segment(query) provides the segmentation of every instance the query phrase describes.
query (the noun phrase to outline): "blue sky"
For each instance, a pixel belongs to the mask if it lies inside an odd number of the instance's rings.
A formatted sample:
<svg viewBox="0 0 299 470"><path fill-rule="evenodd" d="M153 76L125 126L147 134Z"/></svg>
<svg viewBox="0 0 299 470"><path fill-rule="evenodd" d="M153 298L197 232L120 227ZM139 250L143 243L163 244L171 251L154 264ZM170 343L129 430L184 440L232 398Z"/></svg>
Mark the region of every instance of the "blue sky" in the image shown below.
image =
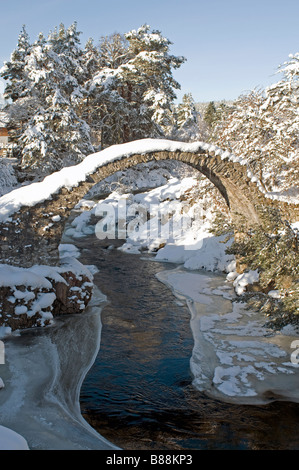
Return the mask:
<svg viewBox="0 0 299 470"><path fill-rule="evenodd" d="M153 29L157 29L172 42L171 52L176 55L184 55L187 60L180 69L174 72L175 77L181 85L181 90L177 94L179 100L183 93L191 92L196 101L228 100L237 98L240 94L255 88L263 88L279 79L274 75L279 64L288 59L288 55L299 51L299 0L147 0L0 0L1 11L0 22L0 65L8 59L16 44L21 27L24 23L33 43L40 31L46 35L62 22L67 26L77 21L83 46L90 36L97 42L101 36L117 32L123 33L147 23Z"/></svg>

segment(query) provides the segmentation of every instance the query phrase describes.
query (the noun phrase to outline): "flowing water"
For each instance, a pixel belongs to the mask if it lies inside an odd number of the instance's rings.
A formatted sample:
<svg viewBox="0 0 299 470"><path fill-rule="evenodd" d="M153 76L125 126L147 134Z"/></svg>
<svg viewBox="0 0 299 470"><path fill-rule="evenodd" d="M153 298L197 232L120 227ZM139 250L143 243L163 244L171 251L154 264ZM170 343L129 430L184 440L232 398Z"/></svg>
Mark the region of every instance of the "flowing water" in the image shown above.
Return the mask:
<svg viewBox="0 0 299 470"><path fill-rule="evenodd" d="M95 282L109 301L101 313L102 328L100 348L94 362L83 382L80 395L81 411L85 419L103 436L115 445L127 450L140 449L156 450L177 449L299 449L299 404L281 401L275 401L262 405L243 405L227 403L210 397L194 388L190 368L190 360L194 343L190 326L190 313L185 303L179 301L166 286L156 279L155 274L165 269L172 269L172 265L162 265L151 258L123 253L89 238L77 243L82 253L80 261L86 264L95 264L100 271L95 276ZM214 275L215 286L224 281L223 277Z"/></svg>

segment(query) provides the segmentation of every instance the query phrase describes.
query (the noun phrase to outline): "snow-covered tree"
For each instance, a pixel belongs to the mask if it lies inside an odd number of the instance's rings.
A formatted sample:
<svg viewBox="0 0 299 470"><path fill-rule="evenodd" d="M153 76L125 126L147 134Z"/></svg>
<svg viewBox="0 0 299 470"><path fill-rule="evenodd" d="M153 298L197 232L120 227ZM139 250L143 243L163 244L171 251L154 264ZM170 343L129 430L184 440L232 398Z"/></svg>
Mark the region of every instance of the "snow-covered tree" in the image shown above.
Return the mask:
<svg viewBox="0 0 299 470"><path fill-rule="evenodd" d="M120 33L116 33L109 36L103 36L100 41L99 49L100 63L100 67L103 68L117 69L120 66L128 61L130 57L128 49L128 43L124 35L121 35Z"/></svg>
<svg viewBox="0 0 299 470"><path fill-rule="evenodd" d="M263 94L259 91L255 90L245 95L241 95L234 104L234 111L220 122L216 129L218 136L218 145L236 154L244 157L247 161L260 176L263 164L263 156L259 150L262 142L266 143L269 137L265 131L264 123L261 117L261 107L264 102Z"/></svg>
<svg viewBox="0 0 299 470"><path fill-rule="evenodd" d="M119 89L120 85L117 75L117 69L103 68L98 71L89 83L88 92L89 90L89 100L91 112L91 126L98 134L99 141L101 148L114 144L125 142L124 132L128 115L130 111L127 101L122 97Z"/></svg>
<svg viewBox="0 0 299 470"><path fill-rule="evenodd" d="M36 44L32 48L32 52L28 57L28 74L34 84L39 103L39 108L32 116L20 139L23 148L22 155L22 168L38 169L44 173L58 169L65 165L78 162L88 154L94 152L90 141L89 128L85 121L80 116L87 91L81 83L82 65L83 61L79 43L79 36L75 23L66 30L63 25L49 35L48 43ZM43 65L41 71L39 65L41 60Z"/></svg>
<svg viewBox="0 0 299 470"><path fill-rule="evenodd" d="M9 61L5 62L0 72L1 77L5 79L6 85L4 92L4 97L6 101L6 109L9 120L8 125L11 130L11 138L16 138L17 139L24 126L36 109L35 98L30 93L30 88L28 76L26 68L26 62L31 51L31 47L25 26L24 25L19 35L17 46L12 53ZM18 149L16 149L16 153L18 153Z"/></svg>
<svg viewBox="0 0 299 470"><path fill-rule="evenodd" d="M92 78L99 69L100 57L99 49L94 45L94 40L91 38L89 38L84 47L82 55L82 63L84 78L84 83Z"/></svg>
<svg viewBox="0 0 299 470"><path fill-rule="evenodd" d="M265 90L265 100L261 108L261 112L262 118L265 124L265 129L270 137L266 148L267 152L270 157L273 164L277 165L278 177L272 176L274 186L283 186L287 188L291 184L298 186L299 168L299 52L293 55L290 55L288 60L278 68L278 72L283 74L282 79Z"/></svg>
<svg viewBox="0 0 299 470"><path fill-rule="evenodd" d="M218 116L217 115L217 110L214 101L210 101L205 111L203 119L207 123L209 127L212 127L217 120Z"/></svg>
<svg viewBox="0 0 299 470"><path fill-rule="evenodd" d="M20 98L27 95L27 79L26 74L24 69L26 58L30 52L30 46L29 37L26 31L25 25L23 25L21 32L20 32L17 45L15 49L12 53L9 61L4 63L4 65L1 70L1 75L7 82L4 94L5 99L15 101Z"/></svg>
<svg viewBox="0 0 299 470"><path fill-rule="evenodd" d="M281 80L269 87L264 91L255 90L240 97L235 103L233 112L224 116L216 130L218 134L217 143L220 147L228 149L244 159L252 171L260 180L267 190L274 191L290 190L298 182L299 154L299 54L297 53L289 58L278 70L283 76Z"/></svg>
<svg viewBox="0 0 299 470"><path fill-rule="evenodd" d="M12 55L11 61L4 66L2 73L7 82L7 96L11 101L8 112L16 129L15 139L23 168L30 168L45 172L57 169L63 165L80 161L85 155L94 151L91 141L103 147L145 137L155 137L169 135L173 124L173 104L176 89L180 87L172 75L172 71L183 63L185 58L172 56L169 51L170 41L162 36L159 31L151 31L149 26L145 25L124 35L116 34L102 38L97 48L90 39L83 50L80 44L80 34L77 30L77 24L73 23L68 29L62 24L50 33L46 40L41 33L36 42L30 44L24 27L20 36L17 48Z"/></svg>
<svg viewBox="0 0 299 470"><path fill-rule="evenodd" d="M176 122L176 128L175 137L181 140L188 141L193 141L198 139L200 134L199 123L199 115L196 109L195 103L191 93L183 95L182 102L175 108Z"/></svg>
<svg viewBox="0 0 299 470"><path fill-rule="evenodd" d="M5 160L0 160L0 197L5 194L16 188L18 183L15 174L14 170L11 165L4 161Z"/></svg>
<svg viewBox="0 0 299 470"><path fill-rule="evenodd" d="M138 128L138 120L136 127L134 134L139 137L164 135L168 133L172 125L172 106L173 102L176 97L175 90L180 89L180 85L173 77L172 70L180 67L185 60L185 57L177 57L169 53L171 43L167 38L163 37L160 31L155 30L151 31L149 25L145 25L136 30L132 30L124 36L129 42L129 51L133 57L130 61L123 66L121 75L122 81L131 85L130 94L130 102L137 112L137 116L141 116L140 128Z"/></svg>
<svg viewBox="0 0 299 470"><path fill-rule="evenodd" d="M98 122L101 127L102 137L102 144L105 146L145 137L157 137L165 134L172 125L172 104L175 97L174 90L179 88L179 84L173 79L172 69L177 68L184 62L184 58L174 56L169 54L170 41L162 36L159 31L151 31L147 24L137 30L133 30L124 35L126 44L119 34L102 40L101 47L101 63L102 67L90 83L90 91L98 113Z"/></svg>
<svg viewBox="0 0 299 470"><path fill-rule="evenodd" d="M86 85L88 91L87 106L85 110L92 130L92 134L95 144L104 147L116 143L120 143L124 141L123 135L126 117L129 111L126 100L122 98L120 88L120 83L117 76L118 67L127 60L127 49L128 45L124 37L117 33L109 36L102 37L98 48L89 53L97 59L93 61L93 68L88 75L88 79Z"/></svg>

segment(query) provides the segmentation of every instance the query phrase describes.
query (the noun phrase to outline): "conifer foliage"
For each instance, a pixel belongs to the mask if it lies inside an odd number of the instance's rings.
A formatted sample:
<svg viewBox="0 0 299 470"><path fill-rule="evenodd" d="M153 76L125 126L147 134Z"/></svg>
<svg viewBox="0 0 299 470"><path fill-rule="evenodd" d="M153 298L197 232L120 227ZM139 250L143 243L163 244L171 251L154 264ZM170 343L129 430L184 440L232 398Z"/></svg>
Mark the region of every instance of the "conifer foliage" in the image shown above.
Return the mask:
<svg viewBox="0 0 299 470"><path fill-rule="evenodd" d="M175 113L176 132L175 137L182 141L187 140L196 140L199 135L199 116L195 106L195 102L191 94L192 93L184 94L182 99L182 103L178 104L176 108Z"/></svg>
<svg viewBox="0 0 299 470"><path fill-rule="evenodd" d="M40 169L42 173L48 173L57 169L66 164L79 162L87 153L94 151L90 141L88 125L80 116L81 112L80 107L86 95L82 78L82 56L76 22L67 29L62 25L50 33L47 41L41 33L38 40L31 45L27 45L26 54L22 54L22 79L18 78L21 83L17 91L15 86L11 91L11 85L15 80L15 61L16 53L12 54L11 61L5 64L2 70L2 77L11 79L6 89L6 97L12 100L11 111L15 111L13 117L14 125L20 127L16 137L22 168ZM20 105L26 108L27 113L17 114Z"/></svg>
<svg viewBox="0 0 299 470"><path fill-rule="evenodd" d="M229 115L225 114L216 129L216 142L221 148L226 149L241 157L250 169L259 179L267 191L285 190L287 194L291 194L298 181L299 171L299 53L289 56L289 60L279 67L277 73L282 75L281 79L263 91L254 90L247 94L240 96L234 104L234 109Z"/></svg>
<svg viewBox="0 0 299 470"><path fill-rule="evenodd" d="M261 310L269 316L272 323L281 326L290 321L299 323L299 287L298 283L299 273L299 231L296 225L283 218L278 208L264 207L261 211L262 224L244 233L242 238L234 241L227 252L237 255L249 269L259 271L259 279L260 293L253 295L252 299Z"/></svg>
<svg viewBox="0 0 299 470"><path fill-rule="evenodd" d="M102 39L100 50L100 71L93 76L89 84L89 90L92 104L94 125L99 127L101 131L101 142L102 146L125 142L146 137L155 137L164 136L169 133L172 125L172 104L176 96L174 90L181 88L172 75L172 70L178 68L184 61L184 57L175 57L169 53L170 41L162 36L159 31L151 31L147 24L137 30L133 30L122 37L118 34Z"/></svg>
<svg viewBox="0 0 299 470"><path fill-rule="evenodd" d="M180 86L173 77L172 71L180 66L186 59L170 54L169 50L171 42L158 31L153 30L147 25L123 35L117 33L107 37L102 37L98 45L94 45L93 39L89 39L83 49L80 43L80 33L75 22L68 29L62 24L46 37L41 33L36 41L31 45L25 27L21 30L17 46L10 59L1 69L1 75L7 82L5 97L9 102L7 110L11 118L10 126L16 144L16 154L20 160L21 167L43 173L48 173L67 165L77 163L87 155L100 148L145 137L157 137L170 135L173 125L173 102L176 97L175 92Z"/></svg>

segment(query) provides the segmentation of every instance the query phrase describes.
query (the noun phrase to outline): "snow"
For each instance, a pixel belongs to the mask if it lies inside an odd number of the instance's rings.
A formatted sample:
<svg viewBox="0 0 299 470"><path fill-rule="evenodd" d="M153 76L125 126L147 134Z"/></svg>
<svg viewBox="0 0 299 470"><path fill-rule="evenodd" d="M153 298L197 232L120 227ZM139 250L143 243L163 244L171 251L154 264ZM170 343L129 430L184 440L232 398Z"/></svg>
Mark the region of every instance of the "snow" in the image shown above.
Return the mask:
<svg viewBox="0 0 299 470"><path fill-rule="evenodd" d="M246 286L252 284L257 283L259 280L259 275L258 270L253 271L251 270L248 272L243 273L236 277L233 284L235 288L236 293L239 295L243 294L246 290Z"/></svg>
<svg viewBox="0 0 299 470"><path fill-rule="evenodd" d="M68 284L61 274L68 271L72 272L78 277L85 274L91 282L93 280L92 267L84 266L73 256L78 256L78 250L72 244L60 245L61 262L60 266L55 267L44 265L35 265L29 268L23 268L0 264L0 286L10 287L13 293L8 299L13 305L19 301L28 302L34 300L29 310L25 304L15 306L14 311L16 315L26 314L29 318L39 312L42 324L47 320L53 319L51 312L47 310L52 306L56 298L54 292L41 292L42 289L47 289L51 291L53 288L51 281ZM24 291L18 290L17 286L22 286L28 288ZM32 291L37 289L37 294ZM3 329L3 333L8 330ZM2 326L0 329L0 337L1 333Z"/></svg>
<svg viewBox="0 0 299 470"><path fill-rule="evenodd" d="M41 275L36 273L31 269L21 268L3 264L0 264L0 286L8 287L12 286L13 287L22 285L27 287L29 286L33 288L51 288L52 286L49 280Z"/></svg>
<svg viewBox="0 0 299 470"><path fill-rule="evenodd" d="M245 304L234 302L235 294L240 295L245 291L247 285L258 281L258 270L237 274L234 257L224 252L230 241L210 234L212 211L203 206L210 199L198 200L194 205L181 200L181 196L198 187L198 179L193 176L180 179L171 177L168 182L157 176L162 186L140 194L122 194L117 190L99 204L84 199L76 206L76 210L83 210L72 222L65 233L75 239L93 233L95 229L90 225L91 215L97 215L103 202L112 206L116 217L123 201L130 207L143 207L151 216L151 224L139 220L138 231L132 225L124 244L120 249L138 254L145 249L153 253L156 260L178 263L182 266L176 270L159 273L156 277L172 289L180 302L185 301L190 309L191 319L190 323L194 338L194 348L190 364L194 378L194 386L218 397L239 402L264 401L263 393L270 389L292 400L298 400L298 364L290 363L289 344L299 336L289 327L276 334L264 327L264 320L258 313L247 310ZM50 197L63 186L74 187L97 168L108 162L134 154L165 150L195 151L202 147L212 150L226 158L233 158L208 144L199 143L187 144L179 142L146 139L111 147L88 157L77 166L66 168L45 178L42 182L20 188L0 198L1 222L6 220L23 205L33 205ZM59 282L66 282L60 274L68 268L78 275L85 274L92 280L96 269L92 266L83 266L77 259L80 253L74 244L64 242L59 248L62 265L59 269L48 266L36 266L26 269L0 264L0 285L13 287L13 294L10 300L13 304L19 299L32 300L32 292L28 289L52 287L49 279ZM28 448L26 441L12 430L0 426L0 449L5 448L23 449ZM30 316L51 306L56 297L50 293L40 293L29 311L24 305L15 307L15 314L26 313ZM182 225L173 225L175 231L166 232L164 237L155 230L161 226L161 212L170 215L173 207L175 212L169 219L177 223L176 215L184 209L186 223L182 232ZM202 269L215 273L220 271L227 274L225 281L222 276L219 282L212 277L198 273ZM0 339L10 334L10 328L0 327ZM144 184L150 180L147 175L140 177L139 182ZM276 299L279 292L273 290L268 294ZM59 223L59 215L52 218L53 223ZM17 289L20 284L27 288L24 292ZM51 318L51 312L44 312L44 318ZM0 390L5 384L0 377ZM132 211L130 222L134 216Z"/></svg>
<svg viewBox="0 0 299 470"><path fill-rule="evenodd" d="M258 271L251 271L240 274L236 272L236 262L233 255L228 255L226 251L233 239L226 240L226 236L215 236L210 231L213 218L212 201L208 193L201 199L194 195L200 186L204 184L204 180L199 179L193 175L181 178L170 177L167 183L151 190L136 194L128 193L124 194L118 190L113 192L107 197L99 202L83 200L77 205L76 210L81 211L72 221L65 231L66 236L75 239L84 237L94 233L101 239L107 236L107 232L101 232L105 224L110 228L112 235L124 240L124 244L118 249L134 254L139 254L144 251L148 251L152 253L157 261L181 264L185 268L191 271L203 269L213 272L224 272L227 276L227 280L232 282L238 295L244 293L248 285L257 282L259 278ZM101 217L106 211L107 215L99 222L95 226L91 224L91 215ZM122 219L126 219L127 226L125 231L120 232L118 224L123 224ZM72 245L65 245L73 253L78 253L77 249ZM181 200L181 196L189 193L190 201L186 199ZM144 183L141 177L139 182ZM127 181L130 189L130 180ZM145 173L147 168L142 168Z"/></svg>
<svg viewBox="0 0 299 470"><path fill-rule="evenodd" d="M1 157L0 164L0 196L1 196L11 191L17 187L18 186L18 182L14 172L14 170L12 166L13 159ZM0 150L1 148L1 143L0 145Z"/></svg>
<svg viewBox="0 0 299 470"><path fill-rule="evenodd" d="M128 193L124 194L118 191L114 191L106 198L98 203L87 201L86 206L83 202L77 205L76 210L87 208L77 216L66 229L65 235L74 239L95 233L98 238L106 238L107 233L103 231L105 225L109 227L111 238L117 237L125 240L125 243L118 249L137 254L145 250L156 254L157 261L165 261L183 264L187 269L194 270L204 268L211 271L223 271L228 272L235 269L234 257L225 253L227 247L232 241L226 241L224 236L214 237L210 231L213 212L209 207L213 204L207 194L202 200L193 195L194 200L190 203L182 197L186 192L190 192L191 200L193 192L198 190L203 181L194 176L188 176L181 179L170 177L167 183L157 188L136 194ZM108 214L94 226L91 225L91 216L101 217L104 213ZM127 224L126 231L120 231L121 219L126 219Z"/></svg>
<svg viewBox="0 0 299 470"><path fill-rule="evenodd" d="M257 312L249 310L246 304L235 301L231 286L227 285L223 278L198 272L187 272L180 267L173 270L163 271L157 274L157 278L171 288L181 302L184 298L189 308L191 317L190 324L194 339L194 347L190 363L194 385L197 389L217 398L230 402L255 404L268 402L264 392L271 392L291 400L298 401L299 383L299 365L292 361L290 348L293 341L298 340L299 334L292 328L286 328L278 333L265 327L265 318ZM255 273L252 278L256 279Z"/></svg>
<svg viewBox="0 0 299 470"><path fill-rule="evenodd" d="M73 244L60 244L58 250L59 248L59 253L60 259L62 259L66 257L70 257L77 258L80 256L80 252L78 248Z"/></svg>
<svg viewBox="0 0 299 470"><path fill-rule="evenodd" d="M22 305L23 306L19 306L15 307L15 314L18 315L24 314L27 313L28 310L26 306Z"/></svg>
<svg viewBox="0 0 299 470"><path fill-rule="evenodd" d="M0 340L2 337L2 339L6 337L6 336L10 336L11 334L11 329L10 327L0 326Z"/></svg>
<svg viewBox="0 0 299 470"><path fill-rule="evenodd" d="M63 187L70 189L77 186L81 182L90 174L94 173L98 168L110 162L127 157L131 155L159 151L178 151L176 150L195 152L201 148L202 143L195 143L189 144L159 139L143 139L137 141L124 144L115 145L107 148L100 152L90 155L77 165L67 167L44 178L43 181L19 188L5 195L0 198L0 221L4 221L8 219L10 215L17 211L23 206L33 206L36 204L48 199Z"/></svg>
<svg viewBox="0 0 299 470"><path fill-rule="evenodd" d="M55 301L56 297L54 293L43 293L38 295L36 301L34 302L30 311L26 312L28 316L32 316L36 314L37 312L41 313L42 311L42 315L43 319L52 319L52 314L49 312L43 312L43 309L45 309L52 306L53 302Z"/></svg>
<svg viewBox="0 0 299 470"><path fill-rule="evenodd" d="M54 292L39 292L35 293L28 289L51 289L52 285L50 281L66 283L65 279L60 274L71 269L77 276L84 274L92 281L93 277L94 267L84 266L75 258L72 255L78 256L78 249L73 245L70 244L60 245L61 263L61 267L56 267L41 265L36 265L29 268L23 268L10 266L4 264L0 265L0 285L11 288L13 295L8 299L13 305L18 301L33 301L29 310L26 305L15 305L14 310L16 315L26 314L29 318L38 312L41 316L41 321L52 320L52 313L48 310L52 305L56 298ZM27 443L23 437L10 429L0 425L0 450L25 450L29 449ZM11 337L12 332L10 327L0 326L0 338L4 338ZM5 385L3 380L0 376L0 390L4 389ZM27 288L23 292L16 287L21 285ZM18 400L17 406L21 406L21 401ZM94 285L91 281L89 285Z"/></svg>
<svg viewBox="0 0 299 470"><path fill-rule="evenodd" d="M77 186L81 182L85 180L87 176L93 173L100 167L108 163L136 154L143 154L151 152L164 151L168 151L173 152L178 151L195 153L202 149L213 152L217 155L221 155L221 158L227 158L234 160L233 154L227 157L227 153L218 148L213 145L200 142L186 143L160 139L143 139L131 142L112 146L99 152L89 155L79 164L65 168L46 177L40 182L36 182L29 185L18 188L4 195L0 199L0 222L4 222L8 220L11 215L17 211L23 206L32 206L45 200L49 199L63 187L70 189ZM266 194L264 190L260 187L266 196L275 199L280 197L276 194ZM242 159L238 157L238 161L242 164Z"/></svg>
<svg viewBox="0 0 299 470"><path fill-rule="evenodd" d="M63 324L59 321L42 332L38 331L31 337L22 332L16 337L12 335L6 339L7 353L7 360L1 371L7 377L5 389L0 390L0 414L1 418L0 437L0 450L9 449L21 450L29 447L32 450L117 450L115 446L107 441L88 425L81 415L79 401L79 394L82 382L87 372L94 362L100 346L101 325L101 310L106 301L105 296L97 291L93 297L85 315L64 317ZM21 436L25 437L28 447L24 441Z"/></svg>
<svg viewBox="0 0 299 470"><path fill-rule="evenodd" d="M132 251L134 249L140 251L146 247L151 251L156 251L159 245L165 245L157 251L156 260L182 264L188 269L193 270L204 268L211 271L225 271L226 267L234 258L230 255L226 255L225 250L230 242L224 243L224 237L214 237L210 231L213 212L203 206L212 204L208 197L191 204L186 201L181 202L180 197L188 191L196 190L201 183L194 176L181 179L171 178L166 185L150 191L144 194L133 196L132 203L141 204L152 217L149 222L141 224L137 233L131 232L128 237L124 246L119 249ZM169 220L167 224L163 225L163 217L168 216L174 214Z"/></svg>
<svg viewBox="0 0 299 470"><path fill-rule="evenodd" d="M268 296L273 297L271 298L279 299L281 296L278 290L272 290L268 292Z"/></svg>
<svg viewBox="0 0 299 470"><path fill-rule="evenodd" d="M133 254L139 254L146 250L153 253L154 260L179 264L179 268L162 272L157 275L158 279L172 289L179 302L185 301L190 309L191 319L190 323L194 339L194 348L190 364L194 378L193 383L195 387L218 398L239 403L258 403L267 402L264 393L270 390L298 402L299 381L297 364L292 363L289 349L292 341L299 336L297 331L291 328L285 328L277 334L265 326L265 317L257 312L248 310L246 304L236 300L246 289L249 284L258 282L259 278L258 270L250 271L239 274L236 270L236 261L233 256L225 254L225 250L230 242L223 237L216 237L210 231L213 214L210 208L208 193L203 200L194 198L193 193L201 183L195 176L180 179L170 177L168 182L157 188L136 194L115 191L98 204L93 202L80 203L76 209L88 209L76 217L65 233L75 238L86 235L92 230L91 221L91 214L96 215L101 205L106 204L111 207L111 220L117 221L119 211L123 211L125 202L129 216L127 222L131 229L127 231L124 243L119 249ZM191 223L186 225L186 230L168 233L168 237L161 237L161 233L156 230L161 222L163 213L170 214L169 207L174 207L180 214L183 207ZM135 207L150 215L150 220L139 219L138 231L132 230L135 212L129 209ZM190 201L180 201L182 194L190 194ZM276 297L280 294L274 290L270 295ZM219 272L224 273L219 277Z"/></svg>
<svg viewBox="0 0 299 470"><path fill-rule="evenodd" d="M7 428L0 425L0 450L29 450L28 444L27 443L25 439L20 435L12 430Z"/></svg>

